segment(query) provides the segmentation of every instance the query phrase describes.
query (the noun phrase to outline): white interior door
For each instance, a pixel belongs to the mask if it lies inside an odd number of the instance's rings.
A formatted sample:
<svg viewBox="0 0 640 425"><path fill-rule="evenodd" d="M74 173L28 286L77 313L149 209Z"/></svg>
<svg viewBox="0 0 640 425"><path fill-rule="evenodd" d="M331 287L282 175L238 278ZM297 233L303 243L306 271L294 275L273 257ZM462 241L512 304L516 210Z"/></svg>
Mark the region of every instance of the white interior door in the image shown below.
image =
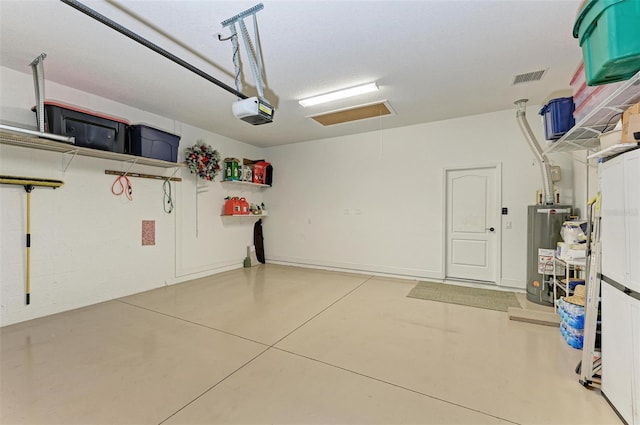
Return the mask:
<svg viewBox="0 0 640 425"><path fill-rule="evenodd" d="M496 284L497 268L497 252L500 227L497 182L497 167L484 167L482 168L446 170L446 269L445 273L447 278L482 281Z"/></svg>

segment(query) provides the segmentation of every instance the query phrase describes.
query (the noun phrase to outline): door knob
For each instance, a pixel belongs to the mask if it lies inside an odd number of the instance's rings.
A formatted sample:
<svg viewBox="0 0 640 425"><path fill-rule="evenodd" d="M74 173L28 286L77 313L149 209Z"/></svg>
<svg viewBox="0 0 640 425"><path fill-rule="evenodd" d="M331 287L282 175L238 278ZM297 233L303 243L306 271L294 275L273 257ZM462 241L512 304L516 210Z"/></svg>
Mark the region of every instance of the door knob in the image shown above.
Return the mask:
<svg viewBox="0 0 640 425"><path fill-rule="evenodd" d="M493 227L489 227L491 228L487 228L484 230L489 230L490 232L494 232L495 230L495 228Z"/></svg>

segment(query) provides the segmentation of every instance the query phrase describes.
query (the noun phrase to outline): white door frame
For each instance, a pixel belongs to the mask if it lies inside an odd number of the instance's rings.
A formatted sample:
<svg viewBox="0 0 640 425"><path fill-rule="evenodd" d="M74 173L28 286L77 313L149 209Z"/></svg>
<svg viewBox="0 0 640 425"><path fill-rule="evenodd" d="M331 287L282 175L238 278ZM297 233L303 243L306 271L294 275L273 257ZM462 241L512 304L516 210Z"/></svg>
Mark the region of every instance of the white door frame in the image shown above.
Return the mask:
<svg viewBox="0 0 640 425"><path fill-rule="evenodd" d="M448 236L447 229L447 173L451 171L458 171L490 168L495 169L496 174L495 185L496 203L500 209L502 205L502 165L499 161L498 163L482 164L474 164L466 166L460 166L444 167L442 174L442 266L441 273L443 281L447 279L447 240ZM502 270L502 216L499 212L500 222L496 224L496 228L497 238L495 252L496 271L495 282L496 286L501 286Z"/></svg>

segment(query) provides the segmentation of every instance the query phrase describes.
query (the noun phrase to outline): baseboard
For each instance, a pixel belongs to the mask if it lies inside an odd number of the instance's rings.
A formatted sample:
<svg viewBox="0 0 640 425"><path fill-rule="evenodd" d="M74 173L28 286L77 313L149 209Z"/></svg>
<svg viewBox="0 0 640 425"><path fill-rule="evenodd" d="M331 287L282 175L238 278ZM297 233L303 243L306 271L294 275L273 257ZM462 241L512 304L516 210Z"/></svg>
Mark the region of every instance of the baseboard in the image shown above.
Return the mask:
<svg viewBox="0 0 640 425"><path fill-rule="evenodd" d="M364 274L376 276L413 280L437 280L441 281L441 273L438 272L416 269L391 267L387 266L379 266L362 264L312 260L308 259L285 257L266 257L267 263L325 270L358 274Z"/></svg>
<svg viewBox="0 0 640 425"><path fill-rule="evenodd" d="M171 284L175 284L216 274L244 267L242 261L228 261L226 262L222 262L199 267L192 268L181 271L181 274L176 273L176 276Z"/></svg>

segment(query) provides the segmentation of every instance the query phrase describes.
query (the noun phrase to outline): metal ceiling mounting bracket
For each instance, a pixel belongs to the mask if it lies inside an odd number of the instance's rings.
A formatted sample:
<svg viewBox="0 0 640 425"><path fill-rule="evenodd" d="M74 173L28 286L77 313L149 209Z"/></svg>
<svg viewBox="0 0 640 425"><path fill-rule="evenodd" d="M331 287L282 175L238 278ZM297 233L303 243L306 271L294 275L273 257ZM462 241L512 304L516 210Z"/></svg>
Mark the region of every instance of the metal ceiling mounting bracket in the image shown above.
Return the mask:
<svg viewBox="0 0 640 425"><path fill-rule="evenodd" d="M238 36L235 24L237 23L240 29L245 47L246 48L250 66L256 83L256 89L260 98L264 98L263 87L263 78L262 80L263 71L256 13L265 7L260 3L232 17L221 22L222 27L230 27L233 52L233 60L235 69L236 85L237 90L240 91L241 83L239 76L240 72ZM250 16L253 18L255 48L243 19Z"/></svg>

